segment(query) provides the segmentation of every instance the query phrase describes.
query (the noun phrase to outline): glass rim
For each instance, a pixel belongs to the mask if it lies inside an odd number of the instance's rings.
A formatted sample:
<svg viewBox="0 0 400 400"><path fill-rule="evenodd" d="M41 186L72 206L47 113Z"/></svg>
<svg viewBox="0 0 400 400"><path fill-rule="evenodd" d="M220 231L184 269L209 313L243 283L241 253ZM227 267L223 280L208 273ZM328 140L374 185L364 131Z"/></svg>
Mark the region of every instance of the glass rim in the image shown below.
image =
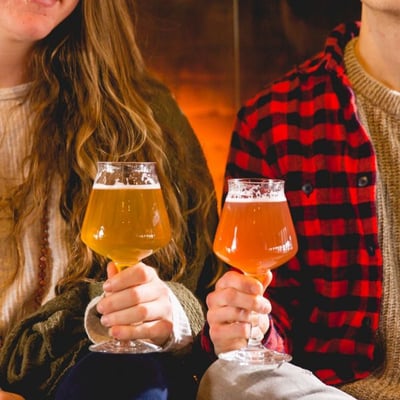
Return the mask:
<svg viewBox="0 0 400 400"><path fill-rule="evenodd" d="M283 182L284 184L285 180L284 179L276 178L228 178L227 180L228 184L229 182L248 183L268 183L266 182L273 183L278 183Z"/></svg>
<svg viewBox="0 0 400 400"><path fill-rule="evenodd" d="M232 179L228 179L227 190L225 201L233 201L233 199L253 199L253 201L264 199L284 200L285 196L284 190L285 188L285 182L283 179L267 178L234 178Z"/></svg>
<svg viewBox="0 0 400 400"><path fill-rule="evenodd" d="M122 165L135 164L152 165L157 163L154 161L97 161L96 163L97 165L110 164Z"/></svg>

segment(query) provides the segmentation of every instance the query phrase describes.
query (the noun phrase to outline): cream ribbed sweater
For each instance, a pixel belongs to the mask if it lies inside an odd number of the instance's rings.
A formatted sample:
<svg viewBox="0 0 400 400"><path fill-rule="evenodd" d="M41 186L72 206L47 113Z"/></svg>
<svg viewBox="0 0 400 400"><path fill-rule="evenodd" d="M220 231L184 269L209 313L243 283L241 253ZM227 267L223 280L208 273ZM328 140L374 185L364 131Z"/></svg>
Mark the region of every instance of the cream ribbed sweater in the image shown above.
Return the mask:
<svg viewBox="0 0 400 400"><path fill-rule="evenodd" d="M379 239L383 254L384 290L381 318L377 340L382 349L384 361L381 368L365 379L344 386L340 388L361 400L400 400L400 94L385 87L371 77L363 70L356 57L354 46L357 39L353 39L346 47L345 56L345 67L356 96L359 117L370 135L377 156L378 168L377 202L378 206Z"/></svg>
<svg viewBox="0 0 400 400"><path fill-rule="evenodd" d="M27 90L27 85L21 85L14 88L6 89L0 89L0 341L15 320L26 315L35 309L34 297L38 287L38 271L41 231L40 223L29 223L24 227L22 249L25 256L25 261L20 256L15 241L11 235L11 230L13 223L12 199L10 197L10 187L23 182L23 160L31 150L31 140L27 136L25 127L29 117L27 104L18 105L20 97ZM54 285L64 273L66 267L68 254L68 245L66 239L66 226L59 212L55 212L58 208L55 203L56 199L51 199L49 233L49 246L51 250L51 267L47 273L47 292L43 299L43 303L54 296ZM20 263L17 275L12 279ZM53 194L59 191L53 190Z"/></svg>

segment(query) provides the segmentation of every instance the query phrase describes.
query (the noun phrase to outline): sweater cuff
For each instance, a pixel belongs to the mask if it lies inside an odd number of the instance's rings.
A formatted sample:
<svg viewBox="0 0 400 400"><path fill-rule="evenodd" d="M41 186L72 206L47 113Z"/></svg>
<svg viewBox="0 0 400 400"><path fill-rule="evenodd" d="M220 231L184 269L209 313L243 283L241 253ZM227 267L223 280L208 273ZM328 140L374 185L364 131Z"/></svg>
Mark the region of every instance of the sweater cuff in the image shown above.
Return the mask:
<svg viewBox="0 0 400 400"><path fill-rule="evenodd" d="M162 346L162 351L174 351L179 350L192 343L193 341L189 320L183 308L175 295L169 287L169 296L172 306L173 329L170 337L166 343ZM110 340L110 336L108 334L108 329L101 324L100 319L101 315L97 311L96 307L101 298L105 295L103 294L92 299L86 308L84 322L86 333L91 341L96 344Z"/></svg>

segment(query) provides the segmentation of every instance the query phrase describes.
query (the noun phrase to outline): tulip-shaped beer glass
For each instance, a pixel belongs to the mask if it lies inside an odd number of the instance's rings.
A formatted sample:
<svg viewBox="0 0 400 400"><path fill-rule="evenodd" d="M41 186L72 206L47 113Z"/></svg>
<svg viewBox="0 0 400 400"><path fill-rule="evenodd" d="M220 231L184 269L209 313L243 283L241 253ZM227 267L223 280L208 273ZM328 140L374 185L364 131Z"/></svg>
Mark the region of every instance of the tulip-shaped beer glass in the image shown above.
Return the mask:
<svg viewBox="0 0 400 400"><path fill-rule="evenodd" d="M84 243L95 252L108 258L114 262L119 271L132 266L167 244L171 236L169 221L160 185L156 171L156 164L152 162L99 162L97 173L89 200L81 232L81 237ZM90 346L92 351L111 353L141 353L158 351L159 347L141 340L128 342L114 340Z"/></svg>
<svg viewBox="0 0 400 400"><path fill-rule="evenodd" d="M264 285L267 271L275 268L286 262L297 253L297 240L293 224L284 192L284 181L275 179L229 179L228 184L228 191L222 211L213 246L215 254L226 263L240 270L245 274L259 280ZM244 365L261 364L274 368L282 363L291 359L290 355L279 353L265 348L261 342L263 336L258 326L258 314L252 315L251 331L247 347L238 350L220 354L220 358L231 361L237 361Z"/></svg>

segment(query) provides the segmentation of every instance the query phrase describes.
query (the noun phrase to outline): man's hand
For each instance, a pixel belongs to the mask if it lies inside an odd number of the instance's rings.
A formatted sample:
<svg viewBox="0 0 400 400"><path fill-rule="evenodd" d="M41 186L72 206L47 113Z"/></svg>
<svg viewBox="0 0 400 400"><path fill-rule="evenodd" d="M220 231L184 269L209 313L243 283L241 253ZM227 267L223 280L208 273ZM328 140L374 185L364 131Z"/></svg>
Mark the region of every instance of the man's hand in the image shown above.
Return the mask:
<svg viewBox="0 0 400 400"><path fill-rule="evenodd" d="M251 322L250 317L252 311L260 314L260 328L262 333L265 334L269 328L269 320L268 315L271 311L271 305L269 301L263 297L264 288L260 282L255 279L234 271L229 271L222 276L216 284L215 290L207 296L207 302L208 309L207 318L210 328L210 336L213 343L216 354L241 348L246 346L250 333L250 326ZM265 283L267 287L272 279L272 273L269 272Z"/></svg>

